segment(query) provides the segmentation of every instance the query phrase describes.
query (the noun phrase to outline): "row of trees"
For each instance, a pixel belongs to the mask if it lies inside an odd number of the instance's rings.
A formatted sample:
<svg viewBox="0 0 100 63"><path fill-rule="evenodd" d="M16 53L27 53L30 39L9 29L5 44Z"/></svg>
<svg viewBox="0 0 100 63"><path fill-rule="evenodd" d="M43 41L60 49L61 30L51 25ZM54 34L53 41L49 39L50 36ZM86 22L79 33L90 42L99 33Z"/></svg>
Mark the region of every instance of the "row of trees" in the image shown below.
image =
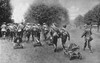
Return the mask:
<svg viewBox="0 0 100 63"><path fill-rule="evenodd" d="M11 9L12 9L10 5L10 0L0 0L0 25L4 22L8 22L6 23L12 22L11 19Z"/></svg>
<svg viewBox="0 0 100 63"><path fill-rule="evenodd" d="M28 22L33 22L42 24L45 23L49 25L51 25L53 23L57 23L59 27L60 24L61 25L62 22L66 23L64 24L68 23L69 20L68 11L64 8L60 6L53 5L51 6L44 4L40 4L36 5L32 5L25 16L25 21Z"/></svg>
<svg viewBox="0 0 100 63"><path fill-rule="evenodd" d="M97 5L92 9L87 12L84 16L79 15L75 20L75 24L78 25L86 24L97 25L99 31L100 21L100 4L99 4Z"/></svg>

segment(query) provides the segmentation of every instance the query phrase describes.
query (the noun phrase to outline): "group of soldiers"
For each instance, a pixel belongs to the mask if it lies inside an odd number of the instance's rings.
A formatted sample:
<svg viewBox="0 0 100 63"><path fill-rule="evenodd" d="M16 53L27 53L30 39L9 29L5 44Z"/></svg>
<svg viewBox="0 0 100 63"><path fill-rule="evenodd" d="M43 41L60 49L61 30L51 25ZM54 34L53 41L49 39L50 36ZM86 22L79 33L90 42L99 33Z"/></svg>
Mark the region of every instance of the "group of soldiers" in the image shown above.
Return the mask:
<svg viewBox="0 0 100 63"><path fill-rule="evenodd" d="M58 28L54 22L51 26L49 26L45 23L41 24L43 25L32 23L7 23L7 24L4 22L1 27L1 31L2 35L3 38L8 37L9 37L9 39L15 43L19 44L23 42L23 37L27 38L27 43L30 39L31 38L34 43L35 40L36 43L42 45L41 36L42 34L44 37L44 41L47 40L51 41L50 42L49 44L55 45L53 46L55 47L54 52L58 51L57 50L57 43L59 38L61 38L62 46L64 50L65 48L65 44L67 40L70 40L70 35L67 30L66 27L68 26L64 25L60 28L59 27ZM88 43L88 47L92 53L90 42L94 39L91 37L92 33L90 29L86 29L82 36L83 37L85 37L84 51ZM20 40L19 41L19 42L16 41ZM49 38L48 36L49 34Z"/></svg>

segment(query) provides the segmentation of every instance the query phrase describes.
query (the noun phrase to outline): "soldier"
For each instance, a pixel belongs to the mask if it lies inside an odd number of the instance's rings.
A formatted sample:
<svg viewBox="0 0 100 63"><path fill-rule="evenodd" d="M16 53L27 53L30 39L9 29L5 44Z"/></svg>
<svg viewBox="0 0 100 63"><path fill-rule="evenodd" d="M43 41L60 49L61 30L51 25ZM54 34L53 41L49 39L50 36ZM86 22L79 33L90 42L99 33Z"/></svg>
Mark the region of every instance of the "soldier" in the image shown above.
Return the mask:
<svg viewBox="0 0 100 63"><path fill-rule="evenodd" d="M49 31L48 29L48 25L47 27L46 23L43 23L43 29L44 39L46 40L47 39L47 35Z"/></svg>
<svg viewBox="0 0 100 63"><path fill-rule="evenodd" d="M91 28L89 28L85 29L85 30L81 37L84 37L85 39L84 48L83 49L84 51L87 45L88 45L88 47L91 53L92 53L91 44L90 43L93 39L91 35L92 35L92 33Z"/></svg>
<svg viewBox="0 0 100 63"><path fill-rule="evenodd" d="M55 24L53 23L50 28L50 44L52 44L53 34L56 30L57 28Z"/></svg>
<svg viewBox="0 0 100 63"><path fill-rule="evenodd" d="M57 29L53 31L52 36L52 42L55 48L54 51L55 53L57 50L57 46L58 38L60 37L59 33L59 29Z"/></svg>
<svg viewBox="0 0 100 63"><path fill-rule="evenodd" d="M23 30L24 26L21 22L19 25L18 23L17 34L22 37L20 38L23 38Z"/></svg>
<svg viewBox="0 0 100 63"><path fill-rule="evenodd" d="M37 25L35 24L33 24L32 29L32 38L34 42L34 39L37 35Z"/></svg>
<svg viewBox="0 0 100 63"><path fill-rule="evenodd" d="M1 26L1 33L3 38L5 38L7 30L7 27L5 21Z"/></svg>
<svg viewBox="0 0 100 63"><path fill-rule="evenodd" d="M40 39L41 31L41 25L39 24L37 24L37 36L40 43Z"/></svg>
<svg viewBox="0 0 100 63"><path fill-rule="evenodd" d="M65 49L65 44L68 38L69 41L70 39L70 35L66 29L66 25L64 25L60 32L61 32L61 39L63 48Z"/></svg>
<svg viewBox="0 0 100 63"><path fill-rule="evenodd" d="M10 37L11 41L14 39L15 35L15 29L16 29L14 24L12 23L8 25L8 28L10 33Z"/></svg>
<svg viewBox="0 0 100 63"><path fill-rule="evenodd" d="M25 33L27 34L25 34L27 39L29 39L26 41L29 41L31 33L31 27L29 23L27 23L24 29L25 29Z"/></svg>

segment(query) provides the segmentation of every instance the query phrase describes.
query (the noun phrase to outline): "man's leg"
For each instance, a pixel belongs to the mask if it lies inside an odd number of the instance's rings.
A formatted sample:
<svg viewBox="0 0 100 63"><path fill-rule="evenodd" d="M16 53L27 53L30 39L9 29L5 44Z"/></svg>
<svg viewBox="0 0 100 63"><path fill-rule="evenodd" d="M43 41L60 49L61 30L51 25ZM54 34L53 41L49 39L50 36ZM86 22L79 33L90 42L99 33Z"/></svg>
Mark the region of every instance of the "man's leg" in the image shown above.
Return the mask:
<svg viewBox="0 0 100 63"><path fill-rule="evenodd" d="M84 47L83 49L84 51L87 45L87 39L85 39Z"/></svg>
<svg viewBox="0 0 100 63"><path fill-rule="evenodd" d="M62 46L64 50L65 48L66 39L62 39Z"/></svg>
<svg viewBox="0 0 100 63"><path fill-rule="evenodd" d="M93 53L92 50L90 41L88 41L88 47L91 53Z"/></svg>

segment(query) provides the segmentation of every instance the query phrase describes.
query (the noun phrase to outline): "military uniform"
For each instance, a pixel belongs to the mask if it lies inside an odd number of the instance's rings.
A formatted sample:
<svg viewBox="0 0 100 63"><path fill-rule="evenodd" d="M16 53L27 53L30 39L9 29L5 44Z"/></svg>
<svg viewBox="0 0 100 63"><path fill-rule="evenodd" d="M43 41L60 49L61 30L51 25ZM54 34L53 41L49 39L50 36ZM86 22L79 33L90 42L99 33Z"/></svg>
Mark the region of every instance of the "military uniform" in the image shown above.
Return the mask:
<svg viewBox="0 0 100 63"><path fill-rule="evenodd" d="M37 37L37 27L38 26L34 25L32 27L32 38L34 42L34 38Z"/></svg>
<svg viewBox="0 0 100 63"><path fill-rule="evenodd" d="M43 24L43 32L45 40L47 39L47 35L49 31L48 28L49 27L45 24Z"/></svg>
<svg viewBox="0 0 100 63"><path fill-rule="evenodd" d="M23 31L24 25L23 24L19 24L17 30L17 35L21 36L22 39L23 36Z"/></svg>
<svg viewBox="0 0 100 63"><path fill-rule="evenodd" d="M68 38L69 41L70 39L70 35L66 29L67 28L63 27L60 32L61 32L61 39L63 48L65 48L65 44Z"/></svg>
<svg viewBox="0 0 100 63"><path fill-rule="evenodd" d="M24 29L25 30L25 34L28 39L28 41L29 41L32 30L31 32L31 26L30 25L26 25Z"/></svg>
<svg viewBox="0 0 100 63"><path fill-rule="evenodd" d="M40 24L38 24L37 29L37 36L39 41L40 43L40 41L41 29Z"/></svg>
<svg viewBox="0 0 100 63"><path fill-rule="evenodd" d="M91 52L92 52L91 48L91 44L90 43L93 39L91 35L92 35L92 33L90 29L86 29L82 35L83 36L80 36L85 38L84 49L84 51L88 43L88 47L90 51Z"/></svg>
<svg viewBox="0 0 100 63"><path fill-rule="evenodd" d="M15 29L13 24L9 25L8 27L10 31L10 37L12 41L15 35Z"/></svg>

